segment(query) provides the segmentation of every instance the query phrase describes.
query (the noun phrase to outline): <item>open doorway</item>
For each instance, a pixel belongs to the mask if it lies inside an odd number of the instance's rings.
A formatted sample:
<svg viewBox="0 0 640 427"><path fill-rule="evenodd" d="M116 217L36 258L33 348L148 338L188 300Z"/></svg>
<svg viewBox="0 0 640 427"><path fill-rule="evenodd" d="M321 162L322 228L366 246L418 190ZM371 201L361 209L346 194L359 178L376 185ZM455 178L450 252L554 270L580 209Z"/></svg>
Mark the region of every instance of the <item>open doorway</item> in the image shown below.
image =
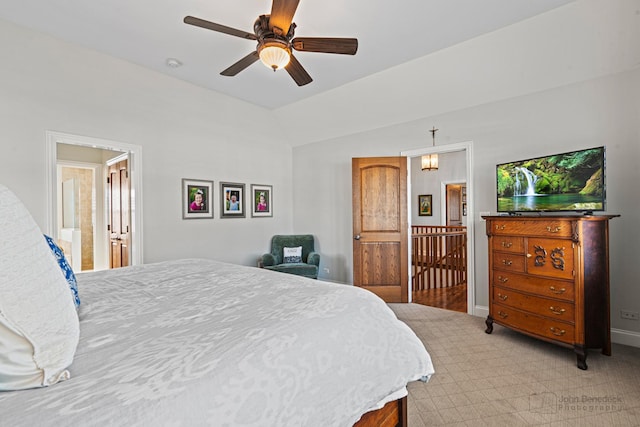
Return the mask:
<svg viewBox="0 0 640 427"><path fill-rule="evenodd" d="M125 227L127 235L125 250L116 266L133 265L140 264L142 259L141 194L141 148L135 145L53 132L47 132L48 180L49 195L48 200L49 211L47 231L61 246L69 257L74 271L104 270L113 267L111 245L113 217L110 213L113 207L110 184L110 165L127 158L125 175L128 192L127 196L128 220L119 222ZM117 238L122 241L120 231ZM122 260L122 256L126 257L126 264Z"/></svg>
<svg viewBox="0 0 640 427"><path fill-rule="evenodd" d="M101 218L97 211L101 208L98 197L99 189L96 184L96 177L100 177L100 165L83 162L74 162L60 159L57 163L57 184L58 192L57 203L58 221L56 233L54 233L57 244L61 247L74 272L104 269L102 261L104 250L101 254L100 236L96 234L96 229L100 229L99 222Z"/></svg>
<svg viewBox="0 0 640 427"><path fill-rule="evenodd" d="M473 314L475 297L473 255L474 223L466 218L473 218L473 201L471 196L473 187L472 142L465 142L402 152L401 154L408 157L408 164L410 181L408 193L410 218L411 222L410 230L413 237L409 239L410 271L414 272L410 285L411 301L416 302L422 295L415 292L424 288L425 284L417 281L420 277L427 278L424 274L427 268L431 274L432 288L440 288L451 280L465 285L454 288L457 295L445 297L463 302L453 308L448 308ZM440 157L439 171L422 171L420 167L421 155L438 153ZM429 216L421 216L419 202L421 195L431 200L431 211ZM413 254L414 239L425 234L430 235L429 240L424 240L424 246ZM456 184L455 193L448 204L446 184ZM459 219L450 213L449 208L453 209L453 203L456 196L460 215ZM443 300L444 296L445 289L432 292L434 298ZM461 225L446 225L451 221L461 222ZM455 263L455 268L449 268ZM421 185L428 181L428 185Z"/></svg>

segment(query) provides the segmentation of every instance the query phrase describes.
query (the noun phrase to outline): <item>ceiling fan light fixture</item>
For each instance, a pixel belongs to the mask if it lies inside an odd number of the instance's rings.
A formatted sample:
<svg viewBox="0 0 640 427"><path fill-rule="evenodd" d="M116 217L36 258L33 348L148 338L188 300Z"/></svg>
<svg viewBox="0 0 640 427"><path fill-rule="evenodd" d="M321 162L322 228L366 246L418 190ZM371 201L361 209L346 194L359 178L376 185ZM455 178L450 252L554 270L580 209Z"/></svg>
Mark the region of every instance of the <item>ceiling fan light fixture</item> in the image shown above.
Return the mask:
<svg viewBox="0 0 640 427"><path fill-rule="evenodd" d="M275 71L283 68L289 63L291 56L290 50L285 43L277 41L273 41L271 42L266 42L259 48L259 56L263 64L267 67Z"/></svg>

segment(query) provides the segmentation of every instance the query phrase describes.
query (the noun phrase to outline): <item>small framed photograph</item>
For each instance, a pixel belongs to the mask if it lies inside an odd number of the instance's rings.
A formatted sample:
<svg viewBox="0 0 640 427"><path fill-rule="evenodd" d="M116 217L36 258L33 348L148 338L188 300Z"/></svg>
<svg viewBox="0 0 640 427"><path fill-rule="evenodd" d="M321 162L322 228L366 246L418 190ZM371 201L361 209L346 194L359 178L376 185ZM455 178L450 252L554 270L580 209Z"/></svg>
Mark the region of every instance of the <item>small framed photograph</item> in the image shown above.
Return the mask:
<svg viewBox="0 0 640 427"><path fill-rule="evenodd" d="M252 217L273 217L272 194L272 185L261 185L251 184L251 190L252 212Z"/></svg>
<svg viewBox="0 0 640 427"><path fill-rule="evenodd" d="M221 211L220 218L245 218L245 199L244 195L245 185L240 183L221 182L220 185Z"/></svg>
<svg viewBox="0 0 640 427"><path fill-rule="evenodd" d="M432 216L432 195L419 195L418 198L418 204L419 216Z"/></svg>
<svg viewBox="0 0 640 427"><path fill-rule="evenodd" d="M190 219L213 218L213 189L214 181L187 179L182 179L182 193L183 219Z"/></svg>
<svg viewBox="0 0 640 427"><path fill-rule="evenodd" d="M467 216L467 205L468 204L464 203L462 205L462 214L463 216Z"/></svg>

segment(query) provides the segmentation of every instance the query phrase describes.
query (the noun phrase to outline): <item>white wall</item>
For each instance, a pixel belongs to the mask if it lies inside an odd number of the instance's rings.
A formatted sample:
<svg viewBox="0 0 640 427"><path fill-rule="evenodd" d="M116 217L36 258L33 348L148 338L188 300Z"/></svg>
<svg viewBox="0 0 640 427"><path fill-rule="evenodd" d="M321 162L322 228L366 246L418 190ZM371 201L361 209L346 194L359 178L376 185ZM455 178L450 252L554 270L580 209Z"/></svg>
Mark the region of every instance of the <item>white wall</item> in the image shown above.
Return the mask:
<svg viewBox="0 0 640 427"><path fill-rule="evenodd" d="M278 133L266 110L141 68L135 65L65 43L6 22L0 22L0 50L9 60L0 69L0 182L13 190L25 203L40 226L45 230L48 210L45 171L45 131L49 130L140 145L143 153L143 201L144 261L149 262L182 257L205 257L255 265L258 256L267 251L271 234L290 232L292 227L291 180L291 149L270 136ZM181 220L181 178L214 180L216 196L219 191L219 181L238 182L248 184L273 184L274 218L219 219L219 205L215 206L215 219Z"/></svg>

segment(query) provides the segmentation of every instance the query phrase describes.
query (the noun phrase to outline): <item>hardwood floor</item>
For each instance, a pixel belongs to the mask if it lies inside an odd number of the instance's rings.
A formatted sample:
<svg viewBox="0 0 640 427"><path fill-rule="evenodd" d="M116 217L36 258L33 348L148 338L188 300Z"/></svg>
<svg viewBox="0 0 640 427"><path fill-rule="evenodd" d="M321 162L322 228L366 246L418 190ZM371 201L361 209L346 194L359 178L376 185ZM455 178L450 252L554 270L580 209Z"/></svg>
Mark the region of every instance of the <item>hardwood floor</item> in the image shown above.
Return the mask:
<svg viewBox="0 0 640 427"><path fill-rule="evenodd" d="M455 311L467 313L467 284L463 284L455 286L418 291L413 292L413 302L419 304Z"/></svg>

